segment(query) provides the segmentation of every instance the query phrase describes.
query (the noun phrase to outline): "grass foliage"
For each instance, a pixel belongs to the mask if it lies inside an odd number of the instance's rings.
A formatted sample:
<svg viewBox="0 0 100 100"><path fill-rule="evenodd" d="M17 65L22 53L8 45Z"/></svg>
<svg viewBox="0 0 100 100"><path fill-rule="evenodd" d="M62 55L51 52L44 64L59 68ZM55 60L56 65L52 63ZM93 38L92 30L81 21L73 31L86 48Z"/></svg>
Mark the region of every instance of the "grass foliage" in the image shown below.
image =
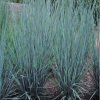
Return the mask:
<svg viewBox="0 0 100 100"><path fill-rule="evenodd" d="M93 10L84 8L82 3L76 8L74 8L74 3L70 0L58 0L54 3L55 7L50 4L52 3L48 0L45 3L45 0L36 0L35 2L31 1L28 5L24 5L22 12L18 17L13 11L12 17L8 16L9 12L7 12L6 18L6 22L3 27L1 33L0 29L0 35L2 32L0 44L0 80L2 79L0 84L1 86L0 99L13 100L17 99L18 100L24 99L31 100L41 100L41 97L47 97L43 94L44 90L44 86L48 75L49 69L52 68L55 76L59 85L62 94L61 100L75 100L77 99L81 100L82 91L84 89L81 85L81 81L88 69L94 65L88 62L89 58L94 54L95 35L94 28ZM2 17L0 14L0 24L1 26ZM58 100L59 95L53 99Z"/></svg>
<svg viewBox="0 0 100 100"><path fill-rule="evenodd" d="M62 99L65 100L70 100L69 97L72 100L76 100L77 97L80 100L81 100L80 93L82 93L83 88L81 86L80 82L83 78L83 77L86 72L92 65L89 64L88 59L89 61L89 56L92 56L94 48L93 50L94 43L94 33L93 29L94 25L93 18L92 14L90 10L88 10L80 5L78 8L74 9L73 10L73 5L69 0L69 6L66 4L68 4L67 2L62 0L61 5L57 8L59 9L55 18L54 25L55 26L54 29L56 34L54 42L55 42L54 52L56 61L56 67L57 67L55 71L59 85L61 88L61 92L63 92L63 96Z"/></svg>
<svg viewBox="0 0 100 100"><path fill-rule="evenodd" d="M5 19L6 13L6 6L4 2L2 1L0 1L0 40L1 38L2 29L4 28Z"/></svg>
<svg viewBox="0 0 100 100"><path fill-rule="evenodd" d="M49 30L49 22L50 24L49 17L49 13L48 9L45 4L45 1L40 3L39 1L36 1L32 10L32 7L33 5L30 5L28 9L24 8L24 10L20 16L19 17L20 21L19 22L15 15L13 12L12 23L11 22L12 30L11 28L7 26L6 34L8 34L8 32L12 32L8 35L6 36L7 40L5 63L4 69L5 71L3 74L4 85L2 88L1 98L4 99L14 99L16 95L17 100L18 99L27 99L31 100L33 99L37 99L41 98L38 96L42 95L43 89L44 83L45 85L46 78L48 75L48 71L51 64L51 63L52 53L50 48L51 46L51 38ZM40 4L40 5L38 8L37 5ZM30 12L28 14L28 16L26 12ZM41 11L42 13L42 14L40 13ZM7 75L8 77L5 76ZM33 12L34 10L34 14ZM41 19L40 17L41 15ZM4 88L5 86L5 90Z"/></svg>

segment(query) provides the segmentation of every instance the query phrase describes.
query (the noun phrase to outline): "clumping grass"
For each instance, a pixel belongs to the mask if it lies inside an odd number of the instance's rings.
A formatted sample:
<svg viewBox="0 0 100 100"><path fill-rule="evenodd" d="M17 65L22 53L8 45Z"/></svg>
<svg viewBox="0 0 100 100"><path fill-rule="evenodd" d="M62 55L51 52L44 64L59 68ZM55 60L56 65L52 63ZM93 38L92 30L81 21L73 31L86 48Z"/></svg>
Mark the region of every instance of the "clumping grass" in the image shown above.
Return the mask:
<svg viewBox="0 0 100 100"><path fill-rule="evenodd" d="M93 67L93 63L88 63L89 57L93 57L95 54L94 50L95 46L95 38L93 13L93 9L84 8L82 2L78 7L74 8L74 3L70 0L64 1L66 0L57 0L53 6L52 6L50 1L40 0L31 1L28 5L23 5L22 13L17 16L13 11L12 16L7 15L10 13L7 10L5 23L1 33L2 33L0 43L0 80L2 80L0 84L0 99L13 100L17 99L19 100L23 99L32 100L41 100L43 96L46 99L46 95L43 94L45 89L44 90L44 85L48 77L49 69L53 68L54 75L59 85L61 94L54 98L54 100L59 100L59 96L63 100L78 100L76 99L82 100L81 96L84 89L81 85L81 81L88 69ZM2 17L0 14L0 21L2 21ZM97 62L94 63L97 64Z"/></svg>
<svg viewBox="0 0 100 100"><path fill-rule="evenodd" d="M6 6L4 2L0 1L0 90L1 92L2 79L2 75L4 62L5 50L5 44L6 46L5 41L7 41L3 38L5 38L5 32L3 30L5 26L5 22L6 18L5 15L6 17Z"/></svg>
<svg viewBox="0 0 100 100"><path fill-rule="evenodd" d="M43 87L45 83L46 79L46 78L48 75L48 71L51 64L50 60L52 57L52 55L50 49L50 45L51 37L49 33L49 22L50 24L49 18L49 14L48 9L50 8L46 8L45 1L40 3L39 1L36 1L34 5L36 7L32 9L31 9L33 5L30 5L30 7L26 9L25 7L24 10L22 14L18 17L21 19L19 22L13 13L12 21L14 21L11 23L12 27L12 30L9 31L9 29L11 28L7 27L6 34L8 34L8 32L11 32L9 37L9 35L6 36L7 40L6 53L4 68L5 72L3 74L4 85L2 87L2 91L0 97L2 99L16 99L14 98L21 99L30 99L28 100L35 99L39 99L41 94L42 97ZM29 12L28 16L26 12L27 11ZM40 4L40 5L38 8L37 5ZM39 13L42 12L42 14ZM7 75L8 77L5 76ZM34 13L33 11L34 9ZM41 15L41 19L40 17Z"/></svg>
<svg viewBox="0 0 100 100"><path fill-rule="evenodd" d="M94 46L93 48L95 42L94 40L95 32L93 31L94 29L94 22L91 10L88 10L80 5L78 8L74 9L73 10L73 5L69 0L69 7L68 4L67 6L68 2L61 0L63 1L59 1L60 3L59 5L57 14L55 18L54 25L55 34L55 38L54 42L55 42L54 52L56 63L56 69L54 69L59 85L61 88L61 94L57 97L60 97L60 95L64 95L62 97L63 100L74 100L78 99L81 100L82 91L85 88L81 87L81 83L80 83L84 76L84 75L89 68L93 66L93 63L91 66L88 62L89 56L93 57L92 56L94 48Z"/></svg>

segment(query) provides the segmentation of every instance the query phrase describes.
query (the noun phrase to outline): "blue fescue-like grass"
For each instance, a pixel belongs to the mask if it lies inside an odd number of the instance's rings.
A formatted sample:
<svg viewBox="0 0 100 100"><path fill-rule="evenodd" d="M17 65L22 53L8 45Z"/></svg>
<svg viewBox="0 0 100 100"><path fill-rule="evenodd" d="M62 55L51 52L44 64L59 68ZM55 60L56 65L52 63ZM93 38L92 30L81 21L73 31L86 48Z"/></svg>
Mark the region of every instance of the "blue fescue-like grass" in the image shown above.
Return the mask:
<svg viewBox="0 0 100 100"><path fill-rule="evenodd" d="M48 75L48 71L50 67L51 63L50 60L52 57L52 53L50 47L51 47L50 40L51 42L51 37L49 33L51 33L49 30L50 26L49 13L49 8L46 7L45 0L41 2L37 1L34 4L35 7L33 9L31 4L28 8L24 8L24 10L20 16L19 17L20 21L17 19L15 14L13 13L11 27L7 26L6 34L9 34L10 31L10 38L9 35L6 36L7 40L6 53L4 69L5 71L3 75L4 85L3 87L2 85L2 93L0 96L1 99L14 99L15 97L18 99L30 99L28 100L35 99L39 99L42 94L44 85L46 80L46 78ZM5 91L4 87L6 87L6 90L8 91ZM40 6L37 7L38 3ZM27 12L29 12L28 14L27 16ZM7 75L8 77L4 76ZM39 13L42 12L42 14ZM40 17L41 15L41 19ZM8 82L8 86L7 84Z"/></svg>
<svg viewBox="0 0 100 100"><path fill-rule="evenodd" d="M95 41L94 35L95 37L94 26L94 22L91 10L88 10L81 5L78 8L74 9L73 8L73 2L72 4L69 0L69 6L67 5L68 3L67 1L62 1L64 0L58 2L60 2L57 14L55 18L54 25L55 34L55 38L54 42L55 42L54 52L56 63L56 70L54 69L59 85L61 88L61 95L63 91L63 95L62 99L64 100L68 99L69 100L76 100L77 98L80 100L81 100L80 92L81 93L82 91L80 90L84 90L80 83L84 76L86 72L91 66L92 69L93 63L89 64L88 60L90 55L93 59L93 53Z"/></svg>
<svg viewBox="0 0 100 100"><path fill-rule="evenodd" d="M5 37L5 32L3 31L5 27L6 16L5 18L6 14L6 7L4 2L2 1L0 1L0 90L1 92L2 80L2 75L4 62L5 51L5 47L6 43L5 44L6 39L4 39Z"/></svg>
<svg viewBox="0 0 100 100"><path fill-rule="evenodd" d="M93 57L94 53L95 38L93 13L93 9L89 9L85 8L81 2L78 7L74 8L73 4L74 2L70 0L58 0L54 3L55 7L53 6L52 8L50 1L45 2L45 0L37 0L33 2L32 0L31 0L29 4L27 5L23 5L22 13L17 16L13 11L11 19L8 11L5 26L3 30L3 33L2 38L0 44L0 77L3 79L1 88L0 99L6 99L10 100L17 99L40 100L43 95L44 85L46 81L46 78L48 78L48 72L50 68L53 68L54 74L56 78L60 88L62 96L62 100L75 100L77 99L81 100L82 90L85 90L84 89L81 85L81 81L83 78L88 69L92 67L94 63L88 63L89 57ZM59 94L58 96L54 98L54 100L58 100ZM1 76L2 73L2 78Z"/></svg>
<svg viewBox="0 0 100 100"><path fill-rule="evenodd" d="M0 90L1 92L2 80L2 75L4 62L4 58L5 48L5 41L3 40L3 36L0 43Z"/></svg>
<svg viewBox="0 0 100 100"><path fill-rule="evenodd" d="M2 30L4 28L6 15L6 6L4 2L2 1L0 1L0 38L1 40Z"/></svg>

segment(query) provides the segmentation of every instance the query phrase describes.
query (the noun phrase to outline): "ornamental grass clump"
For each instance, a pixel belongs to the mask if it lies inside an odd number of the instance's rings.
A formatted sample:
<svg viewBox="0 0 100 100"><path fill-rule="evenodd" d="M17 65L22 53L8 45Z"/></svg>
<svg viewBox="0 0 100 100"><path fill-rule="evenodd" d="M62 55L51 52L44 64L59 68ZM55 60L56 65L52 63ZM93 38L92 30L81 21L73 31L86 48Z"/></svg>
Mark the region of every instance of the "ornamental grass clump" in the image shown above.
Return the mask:
<svg viewBox="0 0 100 100"><path fill-rule="evenodd" d="M4 63L5 49L6 44L5 41L6 43L5 35L5 31L2 30L5 30L6 16L5 18L6 14L6 4L2 1L0 1L0 90L1 92L2 80L3 82L2 78L3 68Z"/></svg>
<svg viewBox="0 0 100 100"><path fill-rule="evenodd" d="M81 81L83 78L88 69L92 67L93 65L93 63L90 64L88 61L89 61L89 58L93 56L93 53L95 41L94 35L95 37L94 26L94 22L92 14L92 10L84 8L82 4L81 4L75 9L73 9L73 5L72 1L69 0L69 4L68 5L68 1L60 0L59 2L59 0L58 7L54 16L56 15L54 22L54 29L55 33L54 46L53 45L54 51L54 55L56 62L56 69L54 69L55 73L55 75L57 78L58 83L61 89L61 94L58 94L60 95L54 98L57 100L60 98L63 100L77 100L77 99L81 100L82 98L82 92L84 89L81 85Z"/></svg>
<svg viewBox="0 0 100 100"><path fill-rule="evenodd" d="M73 0L56 0L52 6L51 1L47 0L38 0L32 1L28 4L23 5L21 13L16 14L15 12L10 13L11 12L7 11L6 20L2 33L2 37L0 43L0 78L1 82L0 97L1 100L5 99L6 100L41 100L48 99L49 95L45 95L45 85L47 81L49 71L52 67L52 70L54 78L57 82L58 86L58 96L54 96L53 100L82 100L82 96L84 96L83 92L84 88L81 82L85 74L89 69L93 67L94 63L89 61L91 57L93 59L95 54L94 50L95 46L95 37L93 13L93 9L88 8L88 9L84 7L83 3L80 3L75 9ZM10 16L8 15L9 13L13 15Z"/></svg>
<svg viewBox="0 0 100 100"><path fill-rule="evenodd" d="M49 7L45 4L45 0L39 2L39 0L35 1L37 2L34 2L34 8L32 3L27 7L28 6L23 7L23 10L19 17L19 21L16 17L16 14L13 13L11 23L7 26L6 35L7 46L6 47L6 53L4 65L3 82L2 91L0 95L0 99L23 99L34 100L32 99L38 100L41 98L40 96L46 97L43 94L44 89L43 87L45 83L46 79L47 75L48 77L48 72L51 64L52 54L50 47L51 47L50 40L51 42L51 36L50 28ZM9 31L10 37L8 34ZM12 26L13 27L8 27L10 26ZM28 15L27 13L28 11Z"/></svg>

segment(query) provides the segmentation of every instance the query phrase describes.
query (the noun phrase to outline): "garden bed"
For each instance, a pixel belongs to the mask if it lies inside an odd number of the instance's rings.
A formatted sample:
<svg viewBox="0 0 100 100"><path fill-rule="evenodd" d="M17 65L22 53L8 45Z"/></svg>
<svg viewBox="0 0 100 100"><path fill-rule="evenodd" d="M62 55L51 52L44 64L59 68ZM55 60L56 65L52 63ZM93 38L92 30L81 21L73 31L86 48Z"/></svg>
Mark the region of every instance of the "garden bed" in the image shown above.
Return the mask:
<svg viewBox="0 0 100 100"><path fill-rule="evenodd" d="M91 97L91 100L99 100L98 95L99 97L98 90L98 80L99 74L98 70L99 64L98 65L99 60L98 53L100 45L99 36L99 30L94 30L94 22L92 12L90 9L85 8L81 5L73 10L74 5L70 2L65 1L60 4L60 1L54 4L59 8L54 8L54 6L49 2L46 4L45 0L44 2L38 1L34 1L34 4L29 5L25 4L13 3L9 3L8 5L10 13L6 13L8 14L4 25L4 29L2 28L1 36L0 43L0 65L2 69L1 77L2 83L0 90L0 99L7 99L5 100L11 99L11 100L16 98L20 100L22 99L31 100L35 99L36 100L89 100ZM66 4L69 3L69 5ZM34 5L34 10L33 8Z"/></svg>

